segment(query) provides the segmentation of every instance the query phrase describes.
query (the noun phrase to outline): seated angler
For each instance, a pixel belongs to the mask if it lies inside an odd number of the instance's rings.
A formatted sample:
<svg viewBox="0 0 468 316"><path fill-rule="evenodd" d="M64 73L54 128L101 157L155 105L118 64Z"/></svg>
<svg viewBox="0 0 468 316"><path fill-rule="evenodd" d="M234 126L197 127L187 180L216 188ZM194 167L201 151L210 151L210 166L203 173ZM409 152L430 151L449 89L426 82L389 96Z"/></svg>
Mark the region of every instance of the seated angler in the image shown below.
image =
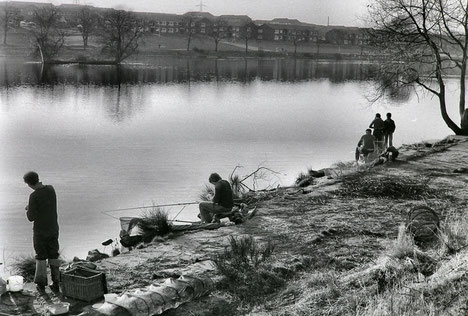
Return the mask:
<svg viewBox="0 0 468 316"><path fill-rule="evenodd" d="M233 195L231 187L228 181L224 180L216 173L212 173L209 178L209 182L215 186L215 194L211 202L202 202L199 204L200 216L201 220L206 223L215 222L219 222L219 218L224 217L223 215L229 215L231 212L234 205L233 200Z"/></svg>
<svg viewBox="0 0 468 316"><path fill-rule="evenodd" d="M373 152L374 150L374 144L375 138L371 133L371 129L366 129L366 134L361 137L357 145L355 156L356 161L360 160L359 159L360 154L362 154L366 158L368 154Z"/></svg>

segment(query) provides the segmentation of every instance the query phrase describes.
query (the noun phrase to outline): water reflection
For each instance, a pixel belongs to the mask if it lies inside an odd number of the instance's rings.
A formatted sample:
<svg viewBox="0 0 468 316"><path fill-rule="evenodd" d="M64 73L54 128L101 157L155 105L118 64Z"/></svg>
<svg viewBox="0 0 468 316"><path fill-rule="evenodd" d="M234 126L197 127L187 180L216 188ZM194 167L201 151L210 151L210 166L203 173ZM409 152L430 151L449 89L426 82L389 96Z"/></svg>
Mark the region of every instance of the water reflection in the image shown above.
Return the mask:
<svg viewBox="0 0 468 316"><path fill-rule="evenodd" d="M246 58L228 59L200 58L160 58L155 63L148 65L105 66L87 65L64 65L44 66L32 63L13 63L5 62L0 64L1 71L0 86L5 87L24 85L47 85L68 84L117 86L123 84L163 83L219 82L226 81L232 81L248 83L254 80L292 82L319 79L328 79L332 82L338 83L349 80L367 80L374 76L375 68L372 64L360 62L319 62L311 60L291 59L252 59Z"/></svg>

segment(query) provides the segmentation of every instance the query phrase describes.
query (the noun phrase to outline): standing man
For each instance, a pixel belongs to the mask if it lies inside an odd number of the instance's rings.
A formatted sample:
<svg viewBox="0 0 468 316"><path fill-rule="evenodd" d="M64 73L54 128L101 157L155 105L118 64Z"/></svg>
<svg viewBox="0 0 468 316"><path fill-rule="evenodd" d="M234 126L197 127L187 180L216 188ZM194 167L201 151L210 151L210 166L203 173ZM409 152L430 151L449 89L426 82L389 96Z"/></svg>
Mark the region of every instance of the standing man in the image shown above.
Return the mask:
<svg viewBox="0 0 468 316"><path fill-rule="evenodd" d="M383 141L384 135L384 122L381 118L381 117L380 113L377 113L374 119L369 126L369 128L373 128L374 129L373 134L377 141Z"/></svg>
<svg viewBox="0 0 468 316"><path fill-rule="evenodd" d="M387 119L384 122L384 126L385 142L384 140L385 146L386 148L394 146L393 145L393 134L396 128L395 122L391 119L392 114L391 113L387 113L386 115Z"/></svg>
<svg viewBox="0 0 468 316"><path fill-rule="evenodd" d="M201 221L206 223L215 222L219 222L218 215L226 213L230 213L234 205L233 200L233 195L231 187L228 181L224 180L216 173L212 173L209 178L209 182L215 186L215 194L211 202L201 202L199 205L200 215Z"/></svg>
<svg viewBox="0 0 468 316"><path fill-rule="evenodd" d="M54 291L59 291L59 283L60 275L59 268L60 264L59 257L59 245L58 241L59 233L59 229L57 217L57 207L56 194L52 185L44 185L39 181L39 177L36 172L32 171L25 174L23 178L25 183L35 191L30 194L28 204L26 207L28 220L33 223L33 244L36 255L36 268L34 280L39 291L44 291L47 284L47 270L46 261L47 259L51 271L52 283L49 287Z"/></svg>

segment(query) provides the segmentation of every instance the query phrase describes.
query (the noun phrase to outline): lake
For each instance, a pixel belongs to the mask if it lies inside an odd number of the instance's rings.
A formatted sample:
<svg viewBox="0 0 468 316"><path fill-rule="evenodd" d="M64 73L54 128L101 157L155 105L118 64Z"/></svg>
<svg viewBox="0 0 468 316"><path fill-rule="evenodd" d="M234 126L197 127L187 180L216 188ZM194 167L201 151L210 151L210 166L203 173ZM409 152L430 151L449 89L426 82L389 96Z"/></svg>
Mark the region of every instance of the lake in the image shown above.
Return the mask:
<svg viewBox="0 0 468 316"><path fill-rule="evenodd" d="M320 169L341 161L353 160L356 143L377 113L392 113L397 126L394 138L395 145L445 137L452 133L441 120L437 100L429 96L412 94L391 100L383 100L370 104L366 98L373 92L373 65L363 62L321 62L309 60L267 59L190 59L162 58L151 65L129 65L119 68L108 66L59 65L45 69L37 64L23 64L0 61L0 139L2 146L0 158L0 250L7 265L19 254L32 254L31 225L26 219L24 209L31 191L22 181L25 171L36 170L44 184L51 184L57 189L61 248L66 258L85 257L89 249L103 250L102 241L119 236L120 222L102 212L116 209L157 204L197 201L210 173L217 172L226 179L236 166L239 175L247 175L261 165L276 171L257 183L257 188L291 185L298 174L309 167ZM177 219L196 220L197 209L195 205L184 208ZM141 211L109 212L113 217L138 215ZM456 85L449 83L449 102L456 100ZM171 217L181 211L181 207L167 208ZM456 117L457 106L449 110Z"/></svg>

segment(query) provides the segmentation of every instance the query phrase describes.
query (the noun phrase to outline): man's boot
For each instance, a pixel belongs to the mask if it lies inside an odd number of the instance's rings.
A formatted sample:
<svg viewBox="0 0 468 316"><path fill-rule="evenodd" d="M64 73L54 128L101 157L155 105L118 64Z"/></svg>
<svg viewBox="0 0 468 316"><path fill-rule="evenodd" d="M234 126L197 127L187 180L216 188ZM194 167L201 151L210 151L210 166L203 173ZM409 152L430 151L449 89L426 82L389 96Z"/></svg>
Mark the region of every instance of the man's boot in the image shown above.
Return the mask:
<svg viewBox="0 0 468 316"><path fill-rule="evenodd" d="M36 283L37 289L40 291L44 291L47 284L47 269L46 260L36 260L36 267L34 279L34 283Z"/></svg>
<svg viewBox="0 0 468 316"><path fill-rule="evenodd" d="M59 269L60 265L60 260L58 259L48 259L51 272L52 284L48 287L50 287L52 291L57 292L61 289L59 289L60 279L60 273Z"/></svg>

